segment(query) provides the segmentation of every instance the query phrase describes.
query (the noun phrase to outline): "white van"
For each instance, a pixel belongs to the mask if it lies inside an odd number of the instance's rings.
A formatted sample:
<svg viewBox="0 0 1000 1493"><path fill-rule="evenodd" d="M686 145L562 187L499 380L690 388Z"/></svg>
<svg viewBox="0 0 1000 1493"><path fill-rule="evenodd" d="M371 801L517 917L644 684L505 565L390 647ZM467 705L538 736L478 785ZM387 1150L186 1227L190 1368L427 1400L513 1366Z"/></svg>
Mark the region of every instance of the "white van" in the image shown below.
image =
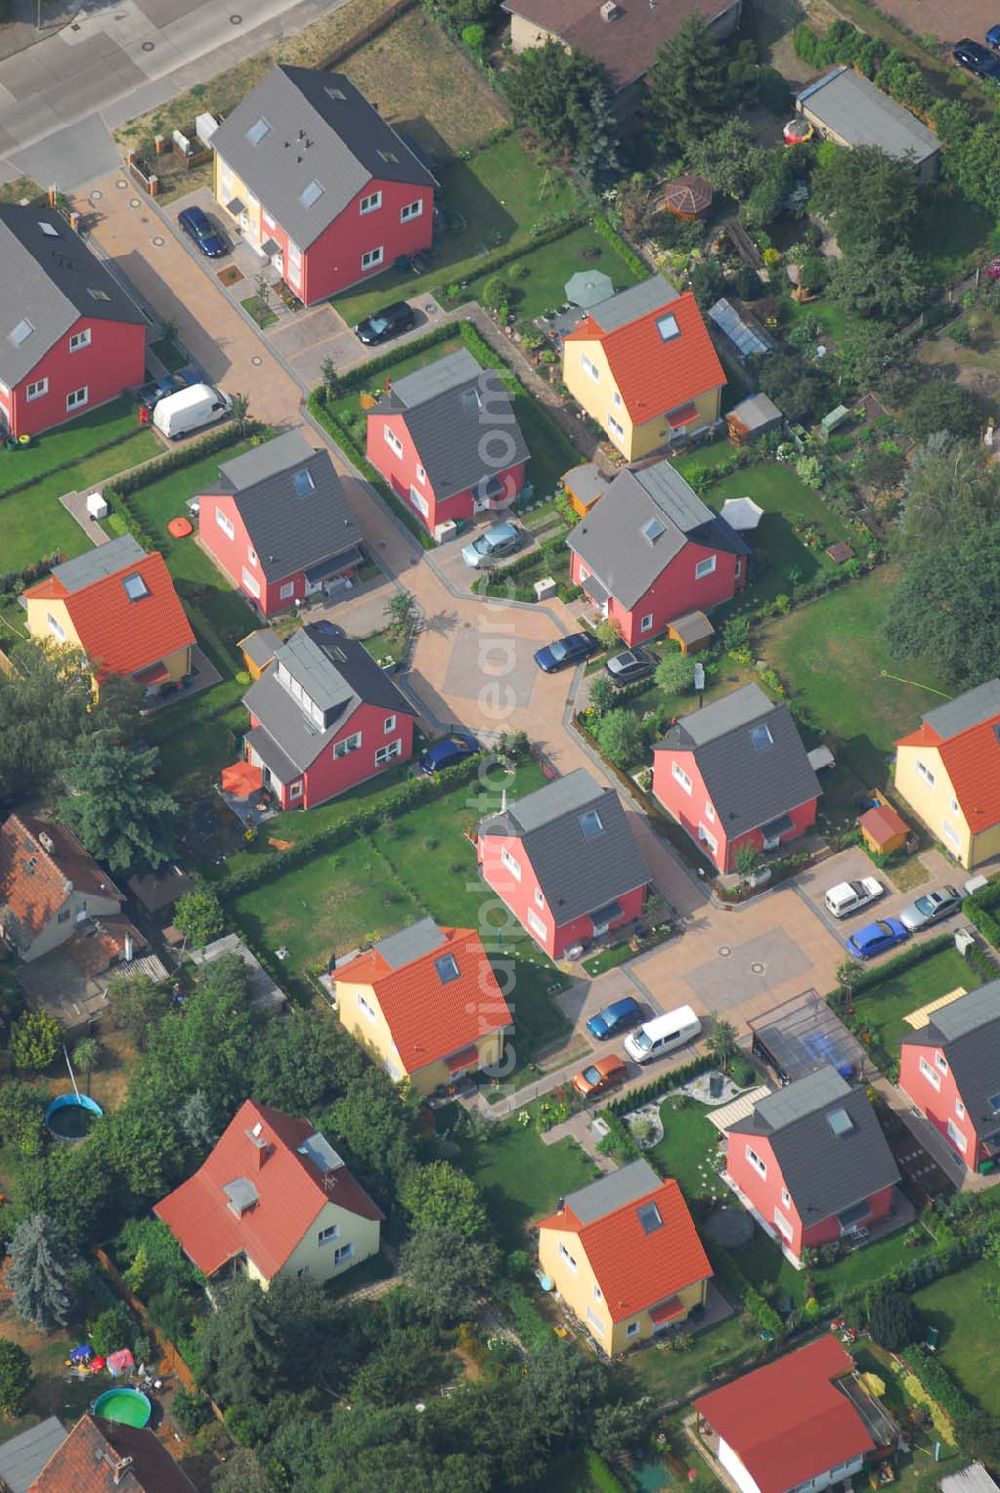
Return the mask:
<svg viewBox="0 0 1000 1493"><path fill-rule="evenodd" d="M231 407L229 396L207 384L199 383L180 390L159 400L154 407L153 423L167 438L178 438L224 418L229 414Z"/></svg>
<svg viewBox="0 0 1000 1493"><path fill-rule="evenodd" d="M645 1023L625 1038L624 1045L627 1054L637 1063L643 1064L678 1048L697 1037L702 1029L702 1024L690 1006L685 1005L673 1011L660 1015Z"/></svg>
<svg viewBox="0 0 1000 1493"><path fill-rule="evenodd" d="M885 893L885 887L875 877L867 876L856 880L840 883L828 890L824 899L827 910L837 919L844 918L877 900Z"/></svg>

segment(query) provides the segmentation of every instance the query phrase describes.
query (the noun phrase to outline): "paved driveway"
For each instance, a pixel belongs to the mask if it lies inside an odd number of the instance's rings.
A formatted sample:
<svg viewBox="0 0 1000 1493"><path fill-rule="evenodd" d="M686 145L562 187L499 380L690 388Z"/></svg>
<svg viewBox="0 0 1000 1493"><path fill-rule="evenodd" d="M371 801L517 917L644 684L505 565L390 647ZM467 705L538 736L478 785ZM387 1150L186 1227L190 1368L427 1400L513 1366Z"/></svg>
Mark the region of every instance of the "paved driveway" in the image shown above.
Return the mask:
<svg viewBox="0 0 1000 1493"><path fill-rule="evenodd" d="M877 917L898 916L901 909L924 892L950 885L961 887L962 873L938 850L921 851L919 859L928 870L925 881L905 892L898 891L887 872L876 868L861 849L850 848L803 873L795 881L799 891L836 939L842 941ZM828 913L823 900L825 892L836 884L874 874L887 889L886 894L876 903L842 920L835 919ZM962 924L961 912L949 919L913 936L913 941L922 942L944 931L952 931ZM881 959L889 958L894 951L890 950Z"/></svg>
<svg viewBox="0 0 1000 1493"><path fill-rule="evenodd" d="M987 29L1000 20L1000 12L993 0L880 0L879 8L889 17L901 22L917 36L936 36L943 43L950 45L966 36L982 42Z"/></svg>

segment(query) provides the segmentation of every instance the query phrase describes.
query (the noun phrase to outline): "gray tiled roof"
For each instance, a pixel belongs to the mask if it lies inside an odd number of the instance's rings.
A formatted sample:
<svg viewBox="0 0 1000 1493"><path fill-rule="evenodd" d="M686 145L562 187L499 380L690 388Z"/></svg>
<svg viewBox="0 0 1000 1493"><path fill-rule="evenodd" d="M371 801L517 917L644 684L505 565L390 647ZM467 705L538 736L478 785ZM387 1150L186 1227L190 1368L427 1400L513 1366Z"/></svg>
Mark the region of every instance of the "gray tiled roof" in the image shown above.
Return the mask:
<svg viewBox="0 0 1000 1493"><path fill-rule="evenodd" d="M381 707L392 713L414 715L413 707L359 641L341 636L331 641L311 623L296 633L276 651L272 665L251 686L242 700L260 725L246 737L283 782L288 775L268 753L270 741L294 769L293 776L305 771L341 731L362 702ZM322 727L297 702L278 676L282 665L323 713L326 724Z"/></svg>
<svg viewBox="0 0 1000 1493"><path fill-rule="evenodd" d="M267 580L274 582L356 548L363 538L350 510L342 484L326 449L312 449L299 432L291 431L220 465L220 482L213 491L232 494ZM300 472L306 472L314 485L300 493L294 483Z"/></svg>
<svg viewBox="0 0 1000 1493"><path fill-rule="evenodd" d="M507 391L497 369L483 369L464 348L401 378L373 409L372 413L400 413L438 501L474 486L499 471L528 459L530 454Z"/></svg>
<svg viewBox="0 0 1000 1493"><path fill-rule="evenodd" d="M145 558L146 553L131 535L124 535L103 545L99 545L81 555L54 567L52 574L70 593L75 593L110 575Z"/></svg>
<svg viewBox="0 0 1000 1493"><path fill-rule="evenodd" d="M427 917L377 942L372 947L373 951L379 954L393 970L399 969L440 947L444 941L444 934L433 918Z"/></svg>
<svg viewBox="0 0 1000 1493"><path fill-rule="evenodd" d="M0 1445L0 1485L14 1493L26 1493L47 1463L66 1439L68 1433L55 1416L51 1416L36 1425Z"/></svg>
<svg viewBox="0 0 1000 1493"><path fill-rule="evenodd" d="M302 250L311 245L373 178L433 187L435 179L379 113L343 74L279 65L254 88L222 123L212 138L212 146ZM315 182L323 190L310 207L305 205L301 195ZM247 135L260 120L270 126L256 145Z"/></svg>
<svg viewBox="0 0 1000 1493"><path fill-rule="evenodd" d="M924 714L923 721L935 731L943 740L947 740L974 726L982 723L1000 714L1000 679L995 678L967 691L956 698Z"/></svg>
<svg viewBox="0 0 1000 1493"><path fill-rule="evenodd" d="M0 377L11 387L24 379L52 347L83 316L92 321L112 321L146 325L143 316L106 269L60 214L46 207L24 207L0 203ZM22 323L27 323L31 330L18 344L11 335Z"/></svg>
<svg viewBox="0 0 1000 1493"><path fill-rule="evenodd" d="M917 165L941 149L941 141L931 130L906 109L849 66L841 66L824 75L797 95L797 105L816 118L823 127L851 146L876 146L895 159L911 157Z"/></svg>
<svg viewBox="0 0 1000 1493"><path fill-rule="evenodd" d="M727 553L747 556L751 551L742 538L698 498L679 472L666 460L639 471L621 470L604 495L571 532L566 541L610 595L628 610L635 606L689 541ZM660 530L654 538L644 531L650 523Z"/></svg>
<svg viewBox="0 0 1000 1493"><path fill-rule="evenodd" d="M1000 980L993 980L933 1013L927 1026L904 1036L902 1045L939 1047L944 1051L971 1121L980 1135L991 1135L1000 1131L1000 1109L995 1109L989 1101L1000 1096Z"/></svg>
<svg viewBox="0 0 1000 1493"><path fill-rule="evenodd" d="M597 324L603 332L613 331L678 299L678 293L661 275L657 274L637 285L620 292L589 310L588 314Z"/></svg>
<svg viewBox="0 0 1000 1493"><path fill-rule="evenodd" d="M734 1124L729 1134L765 1137L771 1142L787 1188L806 1229L900 1181L898 1168L864 1088L853 1089L831 1068L823 1068L759 1102L751 1116ZM829 1124L829 1116L837 1116L840 1134Z"/></svg>
<svg viewBox="0 0 1000 1493"><path fill-rule="evenodd" d="M760 827L819 795L822 791L787 705L774 705L756 684L749 684L682 718L653 749L692 751L721 824L729 839ZM753 728L765 725L772 739L769 745ZM765 743L760 749L755 743L755 735Z"/></svg>
<svg viewBox="0 0 1000 1493"><path fill-rule="evenodd" d="M651 881L650 873L630 827L616 790L599 786L583 768L560 778L480 822L479 835L511 836L520 839L558 926L591 912ZM591 808L598 813L602 827L597 834L586 838L580 823L581 816Z"/></svg>
<svg viewBox="0 0 1000 1493"><path fill-rule="evenodd" d="M567 1195L563 1202L585 1226L628 1204L634 1202L660 1187L661 1180L647 1161L639 1159Z"/></svg>

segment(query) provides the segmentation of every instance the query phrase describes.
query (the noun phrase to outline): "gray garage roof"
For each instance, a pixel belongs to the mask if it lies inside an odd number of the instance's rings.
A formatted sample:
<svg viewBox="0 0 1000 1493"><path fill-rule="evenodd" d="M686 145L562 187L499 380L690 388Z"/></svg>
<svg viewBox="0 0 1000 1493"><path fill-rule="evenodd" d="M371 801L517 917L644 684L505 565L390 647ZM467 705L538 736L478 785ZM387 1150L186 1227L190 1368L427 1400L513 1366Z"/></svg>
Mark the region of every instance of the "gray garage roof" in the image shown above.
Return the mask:
<svg viewBox="0 0 1000 1493"><path fill-rule="evenodd" d="M440 947L444 941L444 934L434 919L429 916L373 944L372 951L381 955L390 968L394 970L404 967Z"/></svg>
<svg viewBox="0 0 1000 1493"><path fill-rule="evenodd" d="M639 471L621 470L604 495L571 532L566 541L610 595L630 610L644 595L689 541L715 550L744 556L752 553L743 539L699 499L686 481L667 460Z"/></svg>
<svg viewBox="0 0 1000 1493"><path fill-rule="evenodd" d="M260 723L247 737L283 783L289 780L289 763L296 774L306 771L324 748L336 738L362 703L378 706L390 713L414 715L413 707L359 641L343 636L331 638L319 627L311 623L296 633L275 652L273 662L242 698L249 711ZM292 694L294 686L317 707L319 718L313 715Z"/></svg>
<svg viewBox="0 0 1000 1493"><path fill-rule="evenodd" d="M584 768L559 778L480 822L479 836L509 836L520 839L558 926L591 912L651 881L650 874L615 789L600 787Z"/></svg>
<svg viewBox="0 0 1000 1493"><path fill-rule="evenodd" d="M488 480L494 474L528 459L530 454L505 385L497 369L483 369L468 351L462 348L400 379L369 413L374 414L401 413L429 483L439 501Z"/></svg>
<svg viewBox="0 0 1000 1493"><path fill-rule="evenodd" d="M66 1439L68 1433L55 1416L51 1416L33 1427L0 1445L0 1486L10 1489L10 1493L26 1493L47 1463Z"/></svg>
<svg viewBox="0 0 1000 1493"><path fill-rule="evenodd" d="M62 584L69 593L75 593L133 564L137 564L146 557L146 553L131 535L125 535L118 538L54 567L51 575Z"/></svg>
<svg viewBox="0 0 1000 1493"><path fill-rule="evenodd" d="M940 149L939 138L907 110L850 67L842 66L833 69L796 95L799 112L812 116L822 128L851 146L876 146L896 160L911 157L917 166Z"/></svg>
<svg viewBox="0 0 1000 1493"><path fill-rule="evenodd" d="M28 375L50 349L82 316L92 321L111 321L145 325L144 317L105 268L60 214L46 207L25 207L0 203L0 377L11 388Z"/></svg>
<svg viewBox="0 0 1000 1493"><path fill-rule="evenodd" d="M772 703L757 684L749 684L682 718L667 733L654 750L691 751L728 839L765 825L822 793L820 785L787 705Z"/></svg>
<svg viewBox="0 0 1000 1493"><path fill-rule="evenodd" d="M649 314L677 299L679 294L661 275L656 274L637 285L620 292L590 309L587 313L603 332L610 332Z"/></svg>
<svg viewBox="0 0 1000 1493"><path fill-rule="evenodd" d="M927 1026L904 1036L901 1044L939 1048L944 1051L969 1116L979 1135L993 1135L1000 1132L1000 980L993 980L933 1013Z"/></svg>
<svg viewBox="0 0 1000 1493"><path fill-rule="evenodd" d="M1000 714L1000 679L992 679L925 713L921 719L945 741L974 726L978 725Z"/></svg>
<svg viewBox="0 0 1000 1493"><path fill-rule="evenodd" d="M663 1184L647 1160L639 1159L567 1195L563 1201L566 1208L571 1210L583 1225L589 1224L655 1191Z"/></svg>
<svg viewBox="0 0 1000 1493"><path fill-rule="evenodd" d="M298 431L290 431L220 465L220 482L212 491L232 495L267 579L275 582L357 547L363 538L348 505L344 490L327 451L313 449Z"/></svg>
<svg viewBox="0 0 1000 1493"><path fill-rule="evenodd" d="M435 186L434 178L390 125L343 74L279 65L250 92L213 134L212 145L301 249L308 248L372 179Z"/></svg>
<svg viewBox="0 0 1000 1493"><path fill-rule="evenodd" d="M796 1208L806 1229L900 1181L898 1168L864 1088L852 1088L829 1065L761 1100L750 1116L734 1125L729 1133L769 1139Z"/></svg>

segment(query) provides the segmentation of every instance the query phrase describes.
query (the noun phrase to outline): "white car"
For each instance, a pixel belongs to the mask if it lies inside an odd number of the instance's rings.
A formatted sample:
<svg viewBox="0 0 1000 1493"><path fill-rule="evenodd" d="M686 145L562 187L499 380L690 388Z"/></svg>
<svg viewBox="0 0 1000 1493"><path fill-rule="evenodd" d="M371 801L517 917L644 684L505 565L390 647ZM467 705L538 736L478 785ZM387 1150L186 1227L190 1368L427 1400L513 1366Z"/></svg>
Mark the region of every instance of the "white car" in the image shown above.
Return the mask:
<svg viewBox="0 0 1000 1493"><path fill-rule="evenodd" d="M842 919L869 905L883 896L886 889L876 877L864 877L859 879L840 883L831 888L826 892L824 900L827 909L836 919Z"/></svg>

